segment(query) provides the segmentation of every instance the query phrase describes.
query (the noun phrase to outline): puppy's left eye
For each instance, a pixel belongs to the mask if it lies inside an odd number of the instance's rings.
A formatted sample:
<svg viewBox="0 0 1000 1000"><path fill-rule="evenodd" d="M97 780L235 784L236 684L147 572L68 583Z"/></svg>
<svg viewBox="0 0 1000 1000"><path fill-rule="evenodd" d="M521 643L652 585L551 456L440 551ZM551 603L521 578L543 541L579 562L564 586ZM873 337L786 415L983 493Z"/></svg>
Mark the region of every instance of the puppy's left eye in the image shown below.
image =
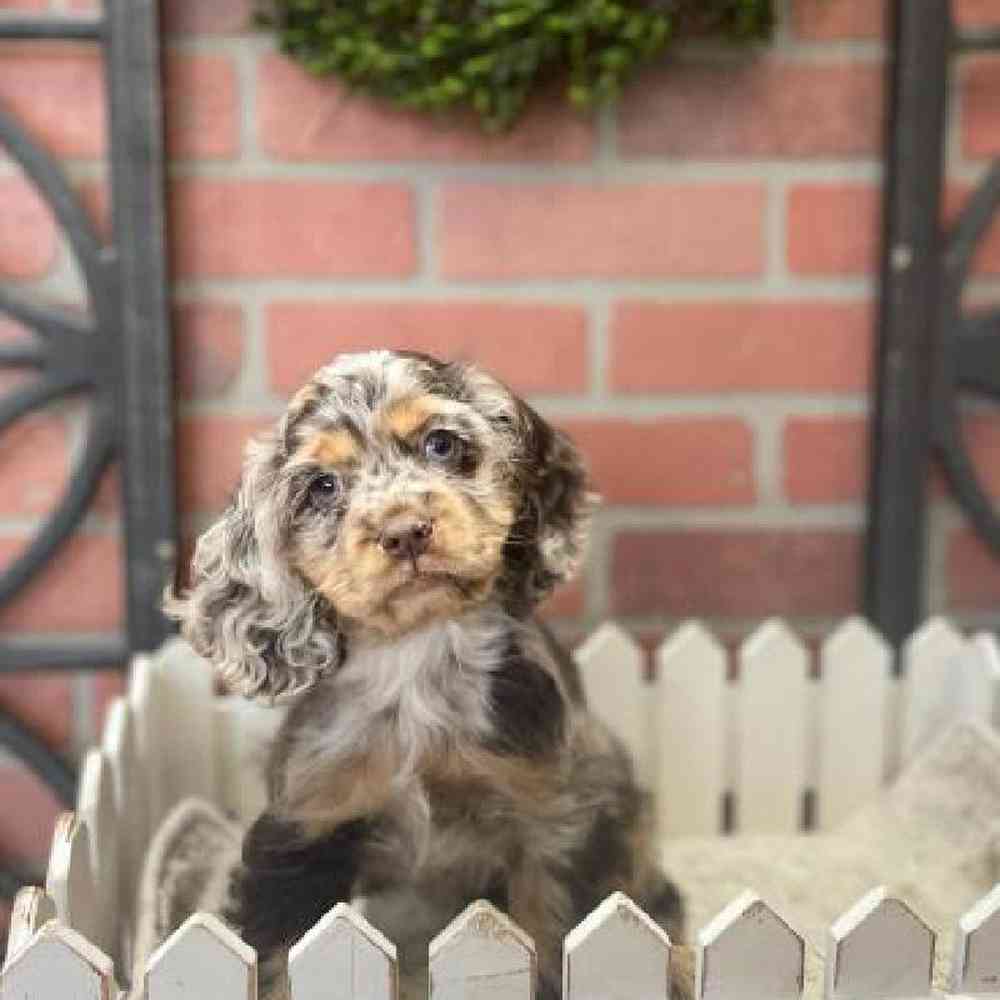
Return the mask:
<svg viewBox="0 0 1000 1000"><path fill-rule="evenodd" d="M454 433L444 430L436 430L429 433L425 439L423 448L425 457L432 461L441 462L448 462L456 460L460 457L463 444L462 440Z"/></svg>

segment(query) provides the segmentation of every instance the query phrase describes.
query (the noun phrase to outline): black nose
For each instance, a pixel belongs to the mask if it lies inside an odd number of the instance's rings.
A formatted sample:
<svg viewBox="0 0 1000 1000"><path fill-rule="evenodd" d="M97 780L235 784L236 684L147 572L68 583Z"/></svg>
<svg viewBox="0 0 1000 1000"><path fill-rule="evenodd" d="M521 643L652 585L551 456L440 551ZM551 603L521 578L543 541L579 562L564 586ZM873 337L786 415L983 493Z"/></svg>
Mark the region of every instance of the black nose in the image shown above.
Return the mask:
<svg viewBox="0 0 1000 1000"><path fill-rule="evenodd" d="M433 531L432 523L425 521L408 521L404 523L397 523L386 529L380 537L380 543L385 552L390 556L401 559L415 559L428 549Z"/></svg>

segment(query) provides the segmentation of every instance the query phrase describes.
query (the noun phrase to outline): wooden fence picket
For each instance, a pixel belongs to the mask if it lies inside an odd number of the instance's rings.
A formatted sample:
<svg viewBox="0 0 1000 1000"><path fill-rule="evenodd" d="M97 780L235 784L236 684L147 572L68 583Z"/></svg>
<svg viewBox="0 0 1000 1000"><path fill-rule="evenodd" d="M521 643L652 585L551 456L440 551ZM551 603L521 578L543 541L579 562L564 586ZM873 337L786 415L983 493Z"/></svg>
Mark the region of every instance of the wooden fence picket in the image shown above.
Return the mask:
<svg viewBox="0 0 1000 1000"><path fill-rule="evenodd" d="M953 992L965 995L1000 997L1000 883L962 916L958 924L953 951L951 977L951 988Z"/></svg>
<svg viewBox="0 0 1000 1000"><path fill-rule="evenodd" d="M146 795L145 782L140 773L136 750L131 708L124 698L116 697L109 707L104 728L102 748L109 765L116 813L120 820L118 828L118 951L112 954L116 962L128 960L127 948L131 935L135 903L135 891L139 881L142 860L146 847Z"/></svg>
<svg viewBox="0 0 1000 1000"><path fill-rule="evenodd" d="M133 657L128 695L133 719L133 730L136 753L140 773L144 779L146 807L146 827L144 842L148 841L164 816L165 801L162 776L163 746L165 735L161 729L161 717L162 707L158 675L151 657L143 654Z"/></svg>
<svg viewBox="0 0 1000 1000"><path fill-rule="evenodd" d="M886 777L887 729L892 652L879 633L861 618L855 617L843 623L821 646L821 664L818 747L817 826L823 829L833 828L865 802L877 794Z"/></svg>
<svg viewBox="0 0 1000 1000"><path fill-rule="evenodd" d="M119 1000L112 961L82 935L55 920L45 924L32 939L14 955L4 970L0 984L4 1000L107 1000Z"/></svg>
<svg viewBox="0 0 1000 1000"><path fill-rule="evenodd" d="M533 1000L536 976L535 948L532 940L505 915L482 899L468 907L431 942L429 952L430 1000Z"/></svg>
<svg viewBox="0 0 1000 1000"><path fill-rule="evenodd" d="M55 905L49 896L39 887L29 886L21 889L16 895L11 912L8 934L5 967L10 964L15 954L28 943L37 931L47 922L57 917Z"/></svg>
<svg viewBox="0 0 1000 1000"><path fill-rule="evenodd" d="M348 904L338 903L289 951L289 972L291 1000L396 1000L398 989L398 975L395 946Z"/></svg>
<svg viewBox="0 0 1000 1000"><path fill-rule="evenodd" d="M255 950L244 943L217 918L209 914L198 913L191 916L149 959L145 976L146 1000L257 1000L257 956Z"/></svg>
<svg viewBox="0 0 1000 1000"><path fill-rule="evenodd" d="M720 832L725 781L727 656L725 650L699 622L683 623L661 646L656 655L657 670L653 698L652 744L655 749L655 798L657 806L659 832L663 835L708 835Z"/></svg>
<svg viewBox="0 0 1000 1000"><path fill-rule="evenodd" d="M91 861L90 837L87 826L74 813L66 812L58 818L54 828L48 864L46 891L55 904L59 921L94 943L101 934L98 901Z"/></svg>
<svg viewBox="0 0 1000 1000"><path fill-rule="evenodd" d="M114 946L117 930L118 899L119 831L121 824L115 805L111 771L107 760L100 750L92 749L85 756L79 786L77 804L77 817L86 825L89 836L91 869L94 879L96 906L94 925L97 936L90 940L114 958L117 950Z"/></svg>
<svg viewBox="0 0 1000 1000"><path fill-rule="evenodd" d="M670 941L664 931L623 893L617 892L610 896L566 937L563 960L563 1000L665 1000L669 990Z"/></svg>
<svg viewBox="0 0 1000 1000"><path fill-rule="evenodd" d="M808 656L805 648L783 621L772 619L764 624L745 641L740 652L737 805L737 829L744 833L791 833L801 829L806 770Z"/></svg>
<svg viewBox="0 0 1000 1000"><path fill-rule="evenodd" d="M719 914L699 933L696 966L695 1000L796 1000L802 995L805 951L803 939L759 897L748 891L734 901Z"/></svg>
<svg viewBox="0 0 1000 1000"><path fill-rule="evenodd" d="M214 680L212 668L205 660L192 654L189 646L180 639L171 639L158 652L156 663L162 692L163 718L167 720L183 720L183 739L166 739L163 767L165 797L169 807L186 797L193 796L210 801L216 801L216 775L213 726Z"/></svg>
<svg viewBox="0 0 1000 1000"><path fill-rule="evenodd" d="M628 748L635 762L640 780L647 787L652 787L655 780L656 760L649 736L650 722L649 686L646 682L646 656L642 648L617 624L608 622L597 629L574 653L581 676L589 708L617 735Z"/></svg>
<svg viewBox="0 0 1000 1000"><path fill-rule="evenodd" d="M956 715L956 666L967 645L961 634L942 618L933 618L906 640L902 650L903 666L901 709L900 765L904 766L925 746L933 740Z"/></svg>
<svg viewBox="0 0 1000 1000"><path fill-rule="evenodd" d="M829 931L826 957L825 1000L876 1000L894 997L920 998L930 996L934 946L934 934L906 904L888 896L884 886L871 891L837 920Z"/></svg>
<svg viewBox="0 0 1000 1000"><path fill-rule="evenodd" d="M960 719L975 719L987 726L995 726L1000 720L1000 654L996 636L991 633L983 632L975 635L953 662L954 668L950 683L954 716L949 721Z"/></svg>
<svg viewBox="0 0 1000 1000"><path fill-rule="evenodd" d="M214 753L216 762L219 797L218 802L224 810L234 814L243 822L252 822L267 805L267 791L264 779L266 751L285 713L285 708L264 706L237 696L216 698L213 708Z"/></svg>

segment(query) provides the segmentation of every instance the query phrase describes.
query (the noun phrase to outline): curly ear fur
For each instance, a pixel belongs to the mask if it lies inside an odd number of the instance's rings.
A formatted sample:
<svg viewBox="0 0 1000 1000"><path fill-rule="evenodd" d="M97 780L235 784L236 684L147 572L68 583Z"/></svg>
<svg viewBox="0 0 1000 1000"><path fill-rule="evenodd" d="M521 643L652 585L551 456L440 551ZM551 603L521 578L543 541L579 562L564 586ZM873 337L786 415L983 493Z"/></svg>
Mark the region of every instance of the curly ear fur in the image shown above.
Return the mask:
<svg viewBox="0 0 1000 1000"><path fill-rule="evenodd" d="M199 538L193 558L191 588L185 596L167 595L166 612L181 623L181 632L198 653L214 663L222 677L248 697L283 702L314 684L322 675L337 667L342 658L342 643L333 612L322 598L291 572L283 551L291 511L273 460L274 442L264 441L248 447L241 484L233 501L218 521Z"/></svg>
<svg viewBox="0 0 1000 1000"><path fill-rule="evenodd" d="M525 475L524 498L518 520L511 532L514 542L507 547L508 580L515 597L529 608L545 598L554 587L573 578L584 560L591 516L599 501L598 495L588 490L586 469L580 453L567 435L551 426L527 404L519 403L525 449Z"/></svg>

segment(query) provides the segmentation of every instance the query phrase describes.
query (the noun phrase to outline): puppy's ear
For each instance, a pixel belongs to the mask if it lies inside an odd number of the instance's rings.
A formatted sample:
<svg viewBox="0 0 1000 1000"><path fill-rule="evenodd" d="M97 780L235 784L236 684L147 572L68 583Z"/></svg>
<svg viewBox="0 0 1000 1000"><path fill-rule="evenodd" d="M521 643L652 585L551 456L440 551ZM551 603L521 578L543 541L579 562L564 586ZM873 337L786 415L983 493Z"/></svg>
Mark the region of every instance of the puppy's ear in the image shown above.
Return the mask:
<svg viewBox="0 0 1000 1000"><path fill-rule="evenodd" d="M198 540L192 563L190 590L183 596L168 594L165 604L166 613L180 622L182 633L198 653L213 662L223 679L249 697L281 702L312 686L324 674L338 667L343 657L342 642L333 610L289 568L285 552L292 513L274 457L276 439L251 444L248 448L241 483L229 508Z"/></svg>
<svg viewBox="0 0 1000 1000"><path fill-rule="evenodd" d="M522 403L524 441L525 499L522 519L516 530L534 541L534 558L523 583L531 603L537 603L557 585L575 576L585 555L591 515L600 498L588 489L587 471L579 451L566 434L550 425L530 407Z"/></svg>

